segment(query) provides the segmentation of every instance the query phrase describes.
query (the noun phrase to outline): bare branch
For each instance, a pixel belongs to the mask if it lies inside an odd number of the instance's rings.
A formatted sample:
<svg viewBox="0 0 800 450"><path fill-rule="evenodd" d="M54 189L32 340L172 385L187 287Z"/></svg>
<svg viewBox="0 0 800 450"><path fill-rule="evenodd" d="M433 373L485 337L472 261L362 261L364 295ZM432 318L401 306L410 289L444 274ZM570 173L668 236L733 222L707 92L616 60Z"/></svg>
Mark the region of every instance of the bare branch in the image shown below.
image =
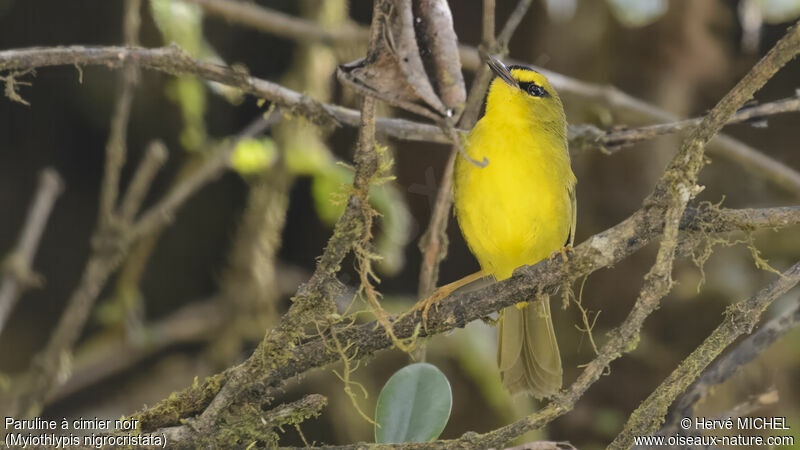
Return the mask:
<svg viewBox="0 0 800 450"><path fill-rule="evenodd" d="M267 120L260 117L235 139L210 156L199 169L189 175L160 201L142 215L141 219L134 224L120 221L101 222L91 239L93 249L80 280L67 302L67 306L46 346L34 359L32 366L24 379L25 385L14 390L13 397L1 406L11 409L9 415L34 416L41 408L45 399L57 386L57 378L66 367L71 350L80 335L96 299L111 274L118 268L131 245L150 230L169 222L177 209L191 194L223 171L238 140L261 132L268 124Z"/></svg>
<svg viewBox="0 0 800 450"><path fill-rule="evenodd" d="M168 153L166 146L159 140L151 142L146 150L144 157L135 172L132 180L125 194L120 206L120 216L124 222L132 222L144 199L148 191L152 181L158 171L167 159Z"/></svg>
<svg viewBox="0 0 800 450"><path fill-rule="evenodd" d="M337 221L333 232L311 278L299 288L290 308L276 328L267 332L265 337L247 361L207 380L200 386L194 387L137 415L147 427L158 428L175 424L175 420L202 412L195 422L195 427L200 430L212 428L220 415L229 410L231 405L265 398L263 393L253 394L249 388L253 379L275 367L275 361L287 359L298 338L303 336L303 327L316 322L326 323L336 311L333 294L341 287L336 276L343 259L369 231L366 211L370 186L379 168L379 163L375 145L375 99L366 95L362 101L358 141L354 157L356 166L352 191L344 212ZM376 42L379 38L379 15L373 14L370 42ZM188 403L183 400L198 395L201 401Z"/></svg>
<svg viewBox="0 0 800 450"><path fill-rule="evenodd" d="M47 168L40 173L39 182L35 196L28 211L20 236L15 248L6 257L2 265L2 278L0 278L0 335L4 326L20 295L24 289L39 284L39 277L32 271L32 263L42 235L55 202L63 190L63 182L55 169Z"/></svg>
<svg viewBox="0 0 800 450"><path fill-rule="evenodd" d="M152 49L115 47L92 47L75 46L69 47L23 49L0 51L0 71L62 65L99 65L112 68L120 67L121 61L130 59L138 62L142 67L172 74L192 74L208 80L236 87L255 96L275 102L291 113L301 114L316 122L341 124L356 127L359 123L359 112L342 106L319 103L308 97L279 85L253 77L233 69L193 60L175 46ZM726 157L738 163L747 170L755 172L791 192L800 193L800 173L789 167L737 141L725 136L719 136L710 143L709 151ZM675 117L611 88L599 87L567 78L560 74L544 71L551 80L566 79L576 84L576 90L590 99L611 103L646 116L654 120L674 123ZM436 125L420 123L404 119L386 118L376 118L376 131L387 136L405 140L445 143L451 142L449 135ZM622 140L617 134L631 132L595 132L587 136L585 129L573 126L571 134L577 137L571 141L572 150L586 148L586 139L614 142ZM788 104L785 109L769 107L765 106L771 113L789 112Z"/></svg>
<svg viewBox="0 0 800 450"><path fill-rule="evenodd" d="M142 331L144 341L132 340L123 335L110 339L106 336L97 340L90 340L78 348L75 353L73 369L68 380L56 388L44 401L49 404L68 397L88 387L93 386L123 372L157 353L183 344L204 342L214 335L221 323L224 316L218 303L211 300L203 300L194 302L178 310L167 317L146 325Z"/></svg>
<svg viewBox="0 0 800 450"><path fill-rule="evenodd" d="M484 0L482 3L482 43L485 45L490 46L494 44L495 38L495 11L496 7L495 0Z"/></svg>
<svg viewBox="0 0 800 450"><path fill-rule="evenodd" d="M603 86L582 81L542 68L535 69L544 74L559 92L575 95L599 105L605 105L624 116L634 117L639 121L644 119L654 122L675 122L679 119L670 113L626 94L611 86ZM746 170L762 177L796 195L800 195L800 173L780 162L728 136L719 135L710 144L708 152L722 156L738 164ZM272 19L259 20L260 12L270 17L280 15L281 24L292 24L291 28L305 29L314 25L312 22L297 17L282 15L271 10L250 4L228 0L190 0L202 5L207 13L223 17L234 23L254 28L264 32L296 39L306 39L311 36L316 36L324 42L327 38L318 32L296 33L283 32L282 26L275 26ZM403 139L447 142L447 137L436 128L431 126L424 131L428 134L419 135L417 129L403 130L404 123L392 123L397 126L394 136ZM459 51L463 69L477 71L485 65L478 48L460 44ZM366 42L367 30L360 26L357 33L363 36L362 40ZM378 125L379 130L383 129L379 118Z"/></svg>
<svg viewBox="0 0 800 450"><path fill-rule="evenodd" d="M671 274L673 261L678 243L679 222L687 203L700 191L695 185L698 174L704 164L704 153L705 145L743 104L787 62L800 52L800 22L790 29L787 33L710 112L685 140L651 195L645 201L645 208L649 204L666 206L664 234L654 265L645 277L646 283L626 322L635 325L627 330L638 332L644 320L658 305L661 298L668 293L672 285ZM628 448L633 434L646 434L658 429L651 424L658 411L640 408L630 416L626 432L620 435L610 447L617 448ZM616 349L628 348L635 340L636 334L625 333ZM668 405L653 403L652 408L664 408L658 417L659 422L666 412Z"/></svg>
<svg viewBox="0 0 800 450"><path fill-rule="evenodd" d="M123 67L119 75L120 84L115 107L111 120L110 132L106 146L106 160L101 187L98 223L105 224L112 224L118 194L120 173L125 162L127 150L127 131L134 91L139 80L139 68L135 63L127 62ZM138 34L140 23L141 0L126 0L123 22L125 45L135 47L138 43Z"/></svg>
<svg viewBox="0 0 800 450"><path fill-rule="evenodd" d="M430 311L426 329L420 331L420 336L428 336L447 332L494 313L537 290L560 285L570 280L582 277L602 268L611 266L640 249L659 236L664 227L664 217L655 213L648 215L638 212L618 225L594 236L577 247L566 264L555 260L545 260L533 266L525 266L517 269L511 278L473 292L452 295L441 302L438 309ZM685 212L681 228L687 230L702 229L714 233L761 228L777 228L800 224L800 206L759 210L724 210L716 211L689 209ZM285 364L253 375L252 395L261 395L291 378L314 368L321 367L338 360L340 355L327 348L321 338L314 338L292 350ZM182 417L190 417L200 412L210 402L208 388L228 377L228 373L224 372L211 378L199 388L188 388L177 395L179 402L164 402L134 416L142 422L143 430L148 431L173 424ZM336 332L339 339L358 348L358 358L368 357L377 351L391 347L392 341L375 321ZM400 340L412 336L422 323L418 315L405 317L394 322L393 330ZM562 414L569 409L551 406L544 412L555 418L554 411ZM541 417L532 419L535 424L545 424ZM597 369L601 374L604 366Z"/></svg>
<svg viewBox="0 0 800 450"><path fill-rule="evenodd" d="M255 136L265 131L270 125L268 118L258 117L236 136L206 157L207 159L196 169L175 186L154 205L142 213L141 218L132 226L128 232L129 239L134 240L138 239L161 226L165 225L171 222L177 209L192 195L202 187L222 174L229 164L230 158L237 145L241 140Z"/></svg>
<svg viewBox="0 0 800 450"><path fill-rule="evenodd" d="M707 395L713 387L724 382L737 372L739 368L751 362L765 351L777 340L800 324L800 299L795 299L794 306L778 316L770 320L732 350L705 370L699 378L675 400L665 424L665 429L669 430L673 428L679 418L692 416L694 405Z"/></svg>
<svg viewBox="0 0 800 450"><path fill-rule="evenodd" d="M631 415L621 433L614 440L608 448L629 448L633 443L634 436L648 435L658 430L663 422L667 409L675 398L688 387L691 382L729 345L740 336L751 332L758 322L762 313L771 303L800 282L800 261L755 295L744 301L734 304L726 310L725 319L700 346L695 349L642 403Z"/></svg>
<svg viewBox="0 0 800 450"><path fill-rule="evenodd" d="M357 43L366 43L369 36L369 30L365 27L358 26L354 24L348 24L331 29L323 29L316 23L310 20L293 16L248 2L244 2L209 0L185 0L200 5L207 14L219 16L232 23L239 24L267 33L285 37L305 43L319 42L337 45Z"/></svg>
<svg viewBox="0 0 800 450"><path fill-rule="evenodd" d="M684 130L699 125L703 118L699 117L665 124L652 125L628 130L624 130L606 134L600 138L600 143L607 147L618 147L625 145ZM794 97L742 109L732 116L726 125L734 124L761 118L771 115L783 113L800 111L800 97Z"/></svg>
<svg viewBox="0 0 800 450"><path fill-rule="evenodd" d="M44 401L57 387L56 379L67 363L72 348L79 337L97 297L110 276L119 266L129 248L150 230L169 223L180 205L193 193L222 172L230 159L230 155L239 140L262 132L268 125L268 121L260 117L238 136L211 155L197 170L189 175L158 202L144 213L137 223L122 222L100 225L93 235L92 244L93 250L87 262L78 285L72 293L65 309L45 348L36 357L26 377L26 384L15 390L14 397L1 405L18 415L35 415L41 408ZM137 211L129 211L127 215L134 217ZM125 195L131 199L135 194Z"/></svg>

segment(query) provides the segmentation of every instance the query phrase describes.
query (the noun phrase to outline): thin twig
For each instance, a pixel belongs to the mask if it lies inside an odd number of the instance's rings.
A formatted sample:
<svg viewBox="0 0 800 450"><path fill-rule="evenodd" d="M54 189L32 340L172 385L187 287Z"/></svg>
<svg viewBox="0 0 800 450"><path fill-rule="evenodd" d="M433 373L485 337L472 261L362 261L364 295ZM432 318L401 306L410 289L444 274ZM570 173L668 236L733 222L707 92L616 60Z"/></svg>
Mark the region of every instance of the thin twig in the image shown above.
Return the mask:
<svg viewBox="0 0 800 450"><path fill-rule="evenodd" d="M713 387L722 383L736 373L738 369L751 362L765 351L777 340L800 324L800 299L796 298L794 306L781 314L770 320L724 356L715 362L676 399L665 422L664 430L669 431L674 428L681 417L691 417L695 405L709 393Z"/></svg>
<svg viewBox="0 0 800 450"><path fill-rule="evenodd" d="M229 164L230 158L237 145L240 141L263 133L270 125L268 118L258 117L233 138L209 155L201 165L177 184L155 204L142 213L140 219L130 227L129 238L133 240L139 239L159 227L171 222L177 209L192 195L209 182L220 176Z"/></svg>
<svg viewBox="0 0 800 450"><path fill-rule="evenodd" d="M537 290L544 290L587 275L605 267L612 266L640 249L659 236L663 228L664 217L654 213L650 215L639 212L617 225L594 236L576 247L567 263L549 259L532 266L520 267L509 279L472 292L454 294L442 300L438 309L430 311L426 328L418 332L421 337L445 333L496 312ZM688 209L681 224L681 230L704 230L710 233L716 233L763 228L777 229L800 224L800 206L755 210L724 210L716 211ZM256 378L251 382L261 390L279 386L287 380L314 368L321 367L338 360L339 355L329 350L319 338L314 338L294 349L285 364L251 376ZM207 396L211 383L217 383L229 376L227 372L213 377L198 387L189 387L177 395L179 402L163 402L135 416L142 421L143 432L174 424L176 419L197 415L210 400ZM392 341L375 321L367 324L350 327L339 332L339 338L359 349L359 358L364 358L392 345ZM420 315L409 315L393 322L393 329L399 339L411 337L421 327ZM544 423L540 417L537 422Z"/></svg>
<svg viewBox="0 0 800 450"><path fill-rule="evenodd" d="M3 406L20 415L35 415L41 408L45 399L57 386L56 379L68 360L70 351L79 337L97 297L110 276L120 265L127 250L150 230L169 223L178 207L191 195L222 172L228 163L231 153L240 139L250 137L263 131L268 125L267 119L259 117L238 136L209 157L200 167L143 214L137 223L101 224L95 232L92 239L93 249L80 280L67 302L67 306L46 346L36 357L28 375L28 384L15 391L14 397Z"/></svg>
<svg viewBox="0 0 800 450"><path fill-rule="evenodd" d="M313 121L340 124L357 127L360 119L358 111L340 106L320 103L297 92L227 67L193 60L175 46L151 49L116 47L93 47L73 46L68 47L22 49L0 51L0 71L63 65L100 65L111 68L117 68L123 60L136 60L142 67L172 74L192 74L208 80L239 88L243 91L279 104L288 112L304 115ZM782 163L731 138L720 134L709 144L709 152L723 156L793 193L800 194L800 173ZM543 71L551 81L564 79L563 83L572 83L576 92L589 100L606 103L625 112L639 114L656 121L675 122L676 117L612 88L597 86L575 80L553 72ZM450 143L451 139L439 126L392 118L376 118L376 133L404 140ZM574 151L585 148L586 127L572 127L571 135L579 137L569 143ZM620 140L613 131L605 133L598 131L590 135L592 141L603 138L616 142Z"/></svg>
<svg viewBox="0 0 800 450"><path fill-rule="evenodd" d="M140 209L141 205L153 179L158 171L167 159L168 153L167 149L162 141L156 140L148 145L144 157L137 168L121 203L119 210L121 219L126 222L132 222L136 213Z"/></svg>
<svg viewBox="0 0 800 450"><path fill-rule="evenodd" d="M681 131L699 125L703 117L699 117L670 123L653 125L626 130L622 130L604 134L598 141L611 151L615 151L622 146L631 144L656 137ZM764 118L771 115L800 111L800 97L795 97L788 98L742 109L733 115L726 125L734 124Z"/></svg>
<svg viewBox="0 0 800 450"><path fill-rule="evenodd" d="M232 23L243 25L263 32L292 39L300 42L309 43L319 42L334 45L344 45L356 43L366 43L369 36L368 28L351 24L347 24L331 29L324 29L313 21L287 14L251 3L238 1L198 0L185 0L197 4L203 8L205 13L222 17Z"/></svg>
<svg viewBox="0 0 800 450"><path fill-rule="evenodd" d="M124 372L144 360L165 350L186 344L201 343L214 338L224 316L219 304L213 300L200 300L191 303L166 317L145 325L141 332L142 339L132 340L123 335L110 337L106 336L82 344L75 352L73 369L68 380L56 388L45 400L48 405L68 397L89 387L94 386Z"/></svg>
<svg viewBox="0 0 800 450"><path fill-rule="evenodd" d="M74 367L69 379L46 399L46 404L51 404L82 390L101 383L164 350L185 344L205 342L218 336L215 331L221 324L226 312L220 310L222 303L215 298L225 293L220 293L213 297L188 301L186 306L165 317L145 326L141 333L142 339L131 340L125 336L118 336L111 340L102 337L97 340L89 339L75 350ZM290 296L294 294L298 284L309 277L310 273L296 267L278 265L278 270L276 290L280 296ZM354 293L356 288L348 288Z"/></svg>
<svg viewBox="0 0 800 450"><path fill-rule="evenodd" d="M495 38L495 11L496 9L495 0L483 0L482 5L482 43L487 46L493 45Z"/></svg>
<svg viewBox="0 0 800 450"><path fill-rule="evenodd" d="M193 414L202 411L193 423L193 428L201 433L205 430L213 429L220 416L230 409L231 405L263 398L263 392L254 395L246 391L252 378L274 366L274 360L286 358L298 339L304 335L304 327L312 323L327 322L337 310L331 294L341 288L336 276L343 258L369 234L368 205L369 189L380 168L375 142L375 99L367 95L363 100L358 140L354 156L355 170L352 191L344 212L337 221L332 234L311 278L299 288L291 306L276 328L269 331L248 360L239 365L227 370L224 376L216 376L196 388L205 390L203 404L195 404ZM161 403L139 415L143 422L158 427L173 424L164 422L164 412L173 420L176 411L174 400ZM375 43L380 37L380 16L373 14L370 42ZM221 383L221 388L209 394L205 387L208 382Z"/></svg>
<svg viewBox="0 0 800 450"><path fill-rule="evenodd" d="M2 278L0 278L0 335L9 316L23 290L27 288L38 284L40 278L32 271L32 263L42 235L56 200L63 190L63 182L57 172L51 168L46 168L40 173L38 186L22 228L20 236L15 248L6 257L2 265Z"/></svg>
<svg viewBox="0 0 800 450"><path fill-rule="evenodd" d="M304 31L314 26L313 22L292 16L282 15L264 7L228 0L192 0L204 7L208 14L222 17L233 23L257 29L263 32L300 40L312 38L327 42L328 37L319 31ZM544 74L560 93L578 96L589 102L605 106L624 116L629 116L640 122L644 119L653 122L675 122L679 119L670 113L631 96L611 86L603 86L582 81L542 68L535 69ZM719 135L710 143L708 152L722 156L738 164L746 170L762 177L796 195L800 195L800 174L788 166L726 135ZM459 52L462 65L465 70L477 71L483 69L485 59L478 48L466 45L459 45ZM417 135L417 129L403 131L402 122L398 122L395 131L404 139L446 142L448 137L431 125L426 131L427 135ZM356 27L353 33L362 36L362 41L366 41L367 32L365 27ZM275 25L274 17L280 17L279 26ZM384 129L379 118L378 130ZM262 20L260 12L267 18Z"/></svg>
<svg viewBox="0 0 800 450"><path fill-rule="evenodd" d="M645 318L657 308L659 302L670 290L673 283L671 277L672 265L678 243L678 231L680 219L687 204L700 190L695 185L698 174L704 165L704 152L706 143L717 133L736 111L782 67L800 51L800 22L788 30L786 34L709 113L684 141L651 195L645 201L645 208L649 204L666 206L666 220L664 234L654 265L645 277L646 283L626 321L636 325L633 329L639 330ZM659 424L672 400L667 403L657 402L652 399L629 416L625 431L616 438L610 448L629 448L634 434L642 435L654 432L658 426L653 424L654 417L658 416ZM629 348L631 343L635 342L636 334L625 334L617 349Z"/></svg>
<svg viewBox="0 0 800 450"><path fill-rule="evenodd" d="M106 147L106 158L100 194L100 203L98 223L108 225L112 223L118 194L120 173L125 162L127 151L127 130L134 93L139 77L139 68L137 64L128 61L123 66L118 78L120 84L117 96L114 112L112 116L109 135ZM125 45L131 47L138 45L138 34L141 21L140 18L141 0L126 0L123 21Z"/></svg>
<svg viewBox="0 0 800 450"><path fill-rule="evenodd" d="M649 435L659 429L669 406L676 397L687 388L692 381L728 346L741 335L750 333L759 321L762 313L771 303L800 282L800 261L782 274L775 280L752 297L733 305L726 310L725 319L700 346L695 349L642 403L631 415L623 429L608 448L629 448L632 444L635 436Z"/></svg>

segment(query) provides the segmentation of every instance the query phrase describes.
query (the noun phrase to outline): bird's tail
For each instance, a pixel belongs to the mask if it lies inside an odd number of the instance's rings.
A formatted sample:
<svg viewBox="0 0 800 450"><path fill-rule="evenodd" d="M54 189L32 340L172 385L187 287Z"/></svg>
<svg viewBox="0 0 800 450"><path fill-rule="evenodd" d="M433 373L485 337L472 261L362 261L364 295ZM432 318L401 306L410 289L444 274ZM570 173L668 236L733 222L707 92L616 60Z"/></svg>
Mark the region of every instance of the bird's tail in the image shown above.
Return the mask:
<svg viewBox="0 0 800 450"><path fill-rule="evenodd" d="M548 397L556 393L562 386L562 368L560 354L553 327L548 295L542 295L534 301L505 308L501 314L499 336L498 361L503 386L513 394L521 392L529 393L537 398Z"/></svg>

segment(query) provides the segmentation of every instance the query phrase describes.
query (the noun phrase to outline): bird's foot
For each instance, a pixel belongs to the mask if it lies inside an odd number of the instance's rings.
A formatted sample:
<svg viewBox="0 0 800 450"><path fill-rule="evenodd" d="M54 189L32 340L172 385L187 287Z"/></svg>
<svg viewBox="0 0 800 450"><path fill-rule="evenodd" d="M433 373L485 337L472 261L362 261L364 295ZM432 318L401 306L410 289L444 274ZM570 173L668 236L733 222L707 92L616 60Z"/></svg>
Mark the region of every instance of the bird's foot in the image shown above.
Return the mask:
<svg viewBox="0 0 800 450"><path fill-rule="evenodd" d="M456 281L440 287L429 297L416 303L415 306L401 316L401 318L408 314L412 314L420 310L425 329L427 330L427 321L429 312L431 307L435 307L438 312L438 303L458 289L487 275L481 270Z"/></svg>
<svg viewBox="0 0 800 450"><path fill-rule="evenodd" d="M431 296L416 303L410 312L414 312L421 311L423 325L427 330L427 323L429 311L433 306L437 312L438 310L438 306L441 301L452 293L453 289L449 289L448 286L443 286L435 291Z"/></svg>
<svg viewBox="0 0 800 450"><path fill-rule="evenodd" d="M564 262L566 262L569 260L568 255L569 252L573 252L574 250L572 246L571 245L567 245L565 246L559 250L554 251L550 253L549 259L553 259L560 254L561 255Z"/></svg>

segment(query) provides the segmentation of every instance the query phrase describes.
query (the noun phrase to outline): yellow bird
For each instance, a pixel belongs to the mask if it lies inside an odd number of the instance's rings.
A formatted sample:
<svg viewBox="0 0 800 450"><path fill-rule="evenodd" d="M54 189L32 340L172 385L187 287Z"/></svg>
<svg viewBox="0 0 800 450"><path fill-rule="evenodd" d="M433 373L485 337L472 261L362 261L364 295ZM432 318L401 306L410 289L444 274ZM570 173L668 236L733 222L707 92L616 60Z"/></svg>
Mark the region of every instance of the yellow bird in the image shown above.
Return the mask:
<svg viewBox="0 0 800 450"><path fill-rule="evenodd" d="M497 280L507 279L517 267L533 264L573 244L576 216L575 177L571 169L567 144L567 125L561 100L545 76L527 67L509 66L492 57L488 64L497 76L490 86L485 114L467 136L465 151L474 160L488 159L488 166L481 168L462 158L457 159L454 175L454 191L455 211L461 231L470 249L483 270L463 280L468 281L490 274ZM526 392L538 397L552 396L562 386L562 366L550 312L549 299L544 295L535 299L523 299L515 306L505 308L500 314L498 362L502 383L511 393Z"/></svg>

